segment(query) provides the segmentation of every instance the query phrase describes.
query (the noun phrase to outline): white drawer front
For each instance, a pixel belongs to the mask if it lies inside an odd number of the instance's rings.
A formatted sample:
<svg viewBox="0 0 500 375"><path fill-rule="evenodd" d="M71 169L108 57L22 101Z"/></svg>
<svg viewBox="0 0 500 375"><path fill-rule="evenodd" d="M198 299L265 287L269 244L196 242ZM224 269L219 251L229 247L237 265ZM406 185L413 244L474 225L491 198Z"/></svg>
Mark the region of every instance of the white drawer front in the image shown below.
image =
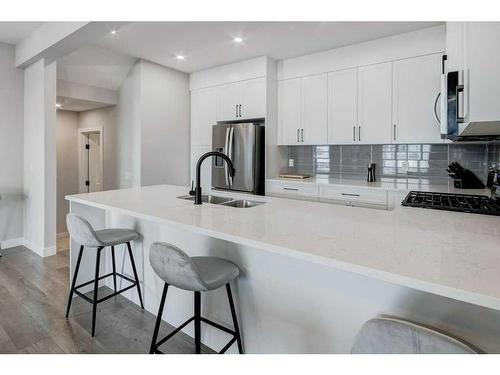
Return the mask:
<svg viewBox="0 0 500 375"><path fill-rule="evenodd" d="M267 181L267 190L266 194L272 196L282 196L300 199L317 200L318 198L318 186L315 184L288 183L285 181Z"/></svg>
<svg viewBox="0 0 500 375"><path fill-rule="evenodd" d="M350 202L352 206L369 207L380 207L386 209L387 207L387 192L383 190L369 189L328 185L319 185L319 201Z"/></svg>

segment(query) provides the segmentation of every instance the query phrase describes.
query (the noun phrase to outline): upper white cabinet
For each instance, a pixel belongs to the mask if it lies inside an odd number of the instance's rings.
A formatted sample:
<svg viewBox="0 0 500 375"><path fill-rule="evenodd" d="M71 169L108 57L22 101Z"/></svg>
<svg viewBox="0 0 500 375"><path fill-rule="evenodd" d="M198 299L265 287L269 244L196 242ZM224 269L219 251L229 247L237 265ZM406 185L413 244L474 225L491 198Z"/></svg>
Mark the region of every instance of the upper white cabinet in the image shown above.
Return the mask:
<svg viewBox="0 0 500 375"><path fill-rule="evenodd" d="M371 144L376 144L391 143L392 101L392 62L387 63L375 64L358 68L358 112L357 139L358 143Z"/></svg>
<svg viewBox="0 0 500 375"><path fill-rule="evenodd" d="M278 84L278 119L279 143L284 145L303 144L315 145L327 143L327 74L321 74L319 75L281 81Z"/></svg>
<svg viewBox="0 0 500 375"><path fill-rule="evenodd" d="M429 55L401 60L393 62L393 117L392 140L397 143L441 143L440 128L434 117L434 109L439 113L440 108L433 108L440 90L441 54Z"/></svg>
<svg viewBox="0 0 500 375"><path fill-rule="evenodd" d="M327 74L323 74L302 78L302 113L301 144L315 145L327 143Z"/></svg>
<svg viewBox="0 0 500 375"><path fill-rule="evenodd" d="M203 146L211 145L212 133L212 126L215 125L217 120L216 115L216 88L209 88L207 89L191 90L191 145L196 146L205 145Z"/></svg>
<svg viewBox="0 0 500 375"><path fill-rule="evenodd" d="M352 144L357 142L357 76L357 68L343 70L328 74L328 144Z"/></svg>
<svg viewBox="0 0 500 375"><path fill-rule="evenodd" d="M281 81L278 82L278 131L279 133L278 140L280 144L287 145L300 144L301 112L301 78L293 79Z"/></svg>
<svg viewBox="0 0 500 375"><path fill-rule="evenodd" d="M229 121L249 119L264 118L266 111L266 78L256 79L234 83L222 86L217 89L217 121Z"/></svg>

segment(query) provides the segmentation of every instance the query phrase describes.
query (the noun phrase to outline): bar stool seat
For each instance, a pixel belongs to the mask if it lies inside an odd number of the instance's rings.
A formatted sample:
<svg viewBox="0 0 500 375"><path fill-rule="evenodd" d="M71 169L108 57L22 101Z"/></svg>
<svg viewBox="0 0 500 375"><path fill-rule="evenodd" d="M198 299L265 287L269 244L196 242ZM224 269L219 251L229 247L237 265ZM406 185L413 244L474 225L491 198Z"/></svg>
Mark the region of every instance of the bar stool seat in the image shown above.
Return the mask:
<svg viewBox="0 0 500 375"><path fill-rule="evenodd" d="M92 318L92 338L95 334L95 329L97 309L97 304L105 301L136 286L140 303L142 309L144 309L140 285L130 242L139 238L140 234L134 230L128 229L111 229L95 230L87 220L79 216L72 214L68 214L66 219L67 223L68 231L73 241L79 243L80 247L68 299L66 314L66 318L68 318L74 293L93 305ZM96 262L95 275L94 279L78 285L76 283L84 248L95 248L96 252ZM133 279L125 275L116 272L115 251L115 245L125 244L127 248L134 276ZM113 272L99 276L101 251L107 247L111 247L112 263ZM102 298L98 299L98 292L99 280L113 276L114 292ZM93 299L78 290L81 288L93 284ZM117 276L129 282L131 284L119 290L117 290Z"/></svg>
<svg viewBox="0 0 500 375"><path fill-rule="evenodd" d="M162 242L156 242L151 245L149 256L151 265L156 274L165 282L161 299L150 349L150 353L163 353L157 348L164 343L188 324L193 321L195 330L195 347L196 353L201 353L201 322L205 323L234 336L219 353L223 353L237 341L239 353L243 354L243 347L230 286L230 282L238 277L240 272L238 266L231 262L222 258L202 256L190 257L180 249L170 244ZM194 315L164 338L158 341L158 334L168 289L170 285L189 291L194 292ZM225 285L234 327L234 331L201 316L201 293L219 288Z"/></svg>
<svg viewBox="0 0 500 375"><path fill-rule="evenodd" d="M239 268L234 264L222 258L201 256L197 257L190 257L200 277L209 291L223 286L229 282L237 278L239 274Z"/></svg>
<svg viewBox="0 0 500 375"><path fill-rule="evenodd" d="M136 240L140 236L138 232L130 229L104 229L95 231L96 236L100 241L102 246L110 246L117 245Z"/></svg>

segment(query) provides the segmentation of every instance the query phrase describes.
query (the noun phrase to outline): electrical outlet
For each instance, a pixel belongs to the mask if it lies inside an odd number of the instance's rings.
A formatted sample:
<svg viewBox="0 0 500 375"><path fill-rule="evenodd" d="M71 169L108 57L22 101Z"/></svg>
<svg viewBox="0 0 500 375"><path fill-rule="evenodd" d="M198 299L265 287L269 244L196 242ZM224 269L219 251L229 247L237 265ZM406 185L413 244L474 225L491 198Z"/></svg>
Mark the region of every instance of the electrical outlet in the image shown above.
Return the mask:
<svg viewBox="0 0 500 375"><path fill-rule="evenodd" d="M289 165L289 167L294 167L294 159L290 158L288 163Z"/></svg>
<svg viewBox="0 0 500 375"><path fill-rule="evenodd" d="M405 172L407 172L409 168L408 163L407 161L403 161L401 164L401 170Z"/></svg>

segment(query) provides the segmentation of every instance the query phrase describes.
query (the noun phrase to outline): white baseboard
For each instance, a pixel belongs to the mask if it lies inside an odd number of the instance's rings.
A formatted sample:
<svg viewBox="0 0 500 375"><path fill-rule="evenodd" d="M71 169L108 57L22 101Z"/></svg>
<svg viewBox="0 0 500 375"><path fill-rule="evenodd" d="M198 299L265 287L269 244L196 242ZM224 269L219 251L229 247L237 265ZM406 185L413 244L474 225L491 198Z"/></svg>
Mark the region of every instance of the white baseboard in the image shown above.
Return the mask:
<svg viewBox="0 0 500 375"><path fill-rule="evenodd" d="M21 237L22 238L17 238L5 240L0 242L0 246L2 249L6 249L19 246L23 246L24 242L23 238Z"/></svg>
<svg viewBox="0 0 500 375"><path fill-rule="evenodd" d="M24 239L23 243L25 247L42 257L46 257L57 254L56 253L56 246L45 247L41 247L36 245L30 241Z"/></svg>
<svg viewBox="0 0 500 375"><path fill-rule="evenodd" d="M69 237L69 233L67 232L60 232L62 233L57 233L56 238L56 239L60 239L67 238Z"/></svg>

